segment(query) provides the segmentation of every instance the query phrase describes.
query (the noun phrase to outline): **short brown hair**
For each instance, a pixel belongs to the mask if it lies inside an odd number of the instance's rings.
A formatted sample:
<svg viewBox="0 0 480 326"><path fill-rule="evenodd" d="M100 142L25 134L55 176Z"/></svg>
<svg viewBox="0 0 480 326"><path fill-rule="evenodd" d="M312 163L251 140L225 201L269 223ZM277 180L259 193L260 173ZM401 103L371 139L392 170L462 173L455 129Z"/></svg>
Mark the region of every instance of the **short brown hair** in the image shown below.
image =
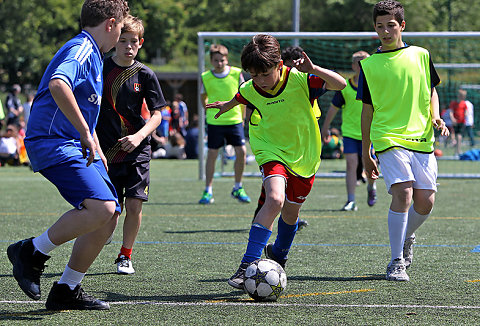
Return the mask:
<svg viewBox="0 0 480 326"><path fill-rule="evenodd" d="M212 44L209 51L210 53L210 58L211 58L216 54L220 54L223 56L228 56L228 50L226 46L219 44Z"/></svg>
<svg viewBox="0 0 480 326"><path fill-rule="evenodd" d="M389 15L393 15L394 16L396 21L400 24L404 21L404 9L401 3L397 1L391 0L386 0L378 2L374 7L373 14L373 20L375 24L376 22L376 18L379 16Z"/></svg>
<svg viewBox="0 0 480 326"><path fill-rule="evenodd" d="M97 26L107 19L112 18L116 19L116 23L122 22L127 15L129 11L128 3L124 0L85 0L81 12L81 28L90 27L95 27Z"/></svg>
<svg viewBox="0 0 480 326"><path fill-rule="evenodd" d="M123 22L124 24L122 28L121 33L125 33L132 32L137 34L140 39L143 38L144 32L144 30L143 21L137 17L131 16L133 15L128 15L124 20Z"/></svg>
<svg viewBox="0 0 480 326"><path fill-rule="evenodd" d="M273 67L277 66L281 61L281 52L279 43L275 37L265 34L257 34L252 39L243 49L241 56L242 67L245 71L252 70L258 72L264 72Z"/></svg>

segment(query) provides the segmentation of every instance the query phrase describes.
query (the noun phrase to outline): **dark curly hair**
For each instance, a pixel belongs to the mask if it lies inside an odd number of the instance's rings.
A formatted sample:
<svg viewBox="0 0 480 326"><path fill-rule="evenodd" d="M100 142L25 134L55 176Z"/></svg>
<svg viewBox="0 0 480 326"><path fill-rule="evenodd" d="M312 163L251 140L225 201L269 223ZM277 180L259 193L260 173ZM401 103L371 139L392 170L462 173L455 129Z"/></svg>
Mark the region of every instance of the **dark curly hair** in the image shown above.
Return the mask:
<svg viewBox="0 0 480 326"><path fill-rule="evenodd" d="M396 21L400 24L404 21L404 9L401 3L397 1L391 0L386 0L378 2L374 7L373 14L373 20L375 24L376 22L376 18L379 16L389 15L393 15L394 16Z"/></svg>
<svg viewBox="0 0 480 326"><path fill-rule="evenodd" d="M243 49L241 57L242 68L246 71L252 70L256 72L264 72L280 63L281 61L280 45L276 38L270 35L264 34L257 34L252 39Z"/></svg>

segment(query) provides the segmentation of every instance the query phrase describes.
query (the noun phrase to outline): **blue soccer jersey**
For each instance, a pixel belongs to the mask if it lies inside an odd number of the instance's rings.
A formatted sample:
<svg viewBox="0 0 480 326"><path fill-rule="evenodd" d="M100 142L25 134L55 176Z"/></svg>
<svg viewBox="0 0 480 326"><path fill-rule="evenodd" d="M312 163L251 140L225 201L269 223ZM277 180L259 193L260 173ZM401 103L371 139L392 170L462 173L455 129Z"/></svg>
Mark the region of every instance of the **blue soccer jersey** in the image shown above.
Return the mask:
<svg viewBox="0 0 480 326"><path fill-rule="evenodd" d="M94 39L88 32L83 31L66 43L55 55L44 73L32 106L25 140L25 144L34 172L65 161L71 157L81 155L80 135L56 104L49 90L48 86L50 81L57 78L62 80L69 85L72 90L78 105L92 133L95 129L99 113L102 93L102 84L103 56Z"/></svg>

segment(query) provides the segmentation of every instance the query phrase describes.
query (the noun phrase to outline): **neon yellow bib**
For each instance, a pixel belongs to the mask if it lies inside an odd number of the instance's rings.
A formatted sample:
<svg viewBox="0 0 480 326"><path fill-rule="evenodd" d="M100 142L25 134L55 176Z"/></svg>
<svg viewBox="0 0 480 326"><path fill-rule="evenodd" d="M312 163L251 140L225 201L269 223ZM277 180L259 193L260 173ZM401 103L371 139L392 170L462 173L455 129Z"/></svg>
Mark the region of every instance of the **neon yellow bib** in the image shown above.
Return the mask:
<svg viewBox="0 0 480 326"><path fill-rule="evenodd" d="M427 50L413 45L393 51L376 53L360 62L370 91L374 110L370 134L371 140L376 151L381 152L394 147L401 147L411 150L428 153L433 152L434 134L432 125L430 108L431 96L429 54Z"/></svg>
<svg viewBox="0 0 480 326"><path fill-rule="evenodd" d="M349 80L346 87L341 91L342 95L344 99L345 103L342 107L342 123L341 128L343 136L358 140L362 140L361 127L361 122L362 102L356 99L357 90L353 88L351 80Z"/></svg>
<svg viewBox="0 0 480 326"><path fill-rule="evenodd" d="M236 67L230 67L230 71L228 75L223 78L218 78L213 74L211 70L203 72L201 77L202 77L203 84L208 98L208 102L211 103L217 101L229 101L234 97L238 90L240 74L241 74L241 69ZM218 113L219 109L210 109L206 110L206 120L207 124L218 125L232 125L240 123L243 121L243 115L241 106L237 106L220 116L217 120L213 117Z"/></svg>
<svg viewBox="0 0 480 326"><path fill-rule="evenodd" d="M303 177L310 177L316 173L320 164L321 146L321 138L316 118L309 100L309 92L307 80L308 75L292 68L286 77L287 81L285 87L280 89L278 93L266 96L261 94L255 89L251 79L240 86L239 93L256 109L250 121L249 131L251 148L259 165L274 161L278 161L284 164L294 173ZM285 68L282 73L287 73Z"/></svg>

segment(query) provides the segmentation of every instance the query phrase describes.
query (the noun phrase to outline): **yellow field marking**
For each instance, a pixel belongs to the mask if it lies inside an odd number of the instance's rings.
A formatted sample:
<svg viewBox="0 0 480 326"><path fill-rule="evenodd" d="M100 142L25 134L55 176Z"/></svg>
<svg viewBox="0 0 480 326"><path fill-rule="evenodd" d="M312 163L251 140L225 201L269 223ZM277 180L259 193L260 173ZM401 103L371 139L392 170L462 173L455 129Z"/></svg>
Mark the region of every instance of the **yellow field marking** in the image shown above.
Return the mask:
<svg viewBox="0 0 480 326"><path fill-rule="evenodd" d="M358 293L371 292L376 290L374 289L359 289L357 290L350 290L331 292L317 292L313 293L297 294L292 294L288 295L280 296L280 298L294 298L311 296L328 295L344 294L353 293ZM206 300L203 302L210 303L214 303L229 302L233 301L237 302L248 301L253 301L252 297L245 299L230 299L210 300Z"/></svg>
<svg viewBox="0 0 480 326"><path fill-rule="evenodd" d="M476 282L480 282L480 280L466 280L466 282L475 283Z"/></svg>

